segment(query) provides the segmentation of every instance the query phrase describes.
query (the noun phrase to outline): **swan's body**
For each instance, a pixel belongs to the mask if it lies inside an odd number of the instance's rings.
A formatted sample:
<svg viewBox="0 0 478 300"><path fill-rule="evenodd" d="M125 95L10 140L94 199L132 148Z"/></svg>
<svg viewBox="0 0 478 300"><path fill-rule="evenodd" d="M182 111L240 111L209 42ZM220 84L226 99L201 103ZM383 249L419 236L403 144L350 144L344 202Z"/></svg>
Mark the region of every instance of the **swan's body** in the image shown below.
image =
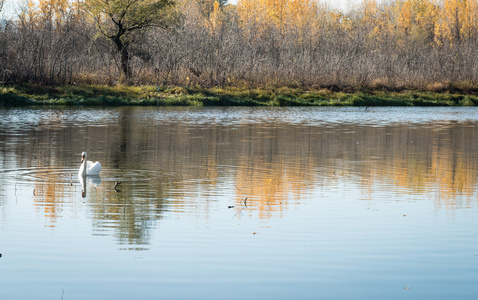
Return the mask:
<svg viewBox="0 0 478 300"><path fill-rule="evenodd" d="M97 160L94 164L92 161L87 161L87 153L83 151L82 156L82 160L81 158L82 163L80 167L78 175L79 175L79 177L83 176L92 175L99 175L99 174L101 170L101 165Z"/></svg>

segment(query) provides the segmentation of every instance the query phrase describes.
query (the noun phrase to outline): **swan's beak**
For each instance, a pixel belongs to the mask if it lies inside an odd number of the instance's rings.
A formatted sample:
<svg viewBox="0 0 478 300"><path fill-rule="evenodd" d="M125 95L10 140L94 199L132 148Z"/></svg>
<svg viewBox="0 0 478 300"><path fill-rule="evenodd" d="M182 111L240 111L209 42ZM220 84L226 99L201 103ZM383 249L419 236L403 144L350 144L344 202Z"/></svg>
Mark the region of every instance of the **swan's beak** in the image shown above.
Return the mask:
<svg viewBox="0 0 478 300"><path fill-rule="evenodd" d="M84 156L81 157L81 162L85 161L84 160Z"/></svg>

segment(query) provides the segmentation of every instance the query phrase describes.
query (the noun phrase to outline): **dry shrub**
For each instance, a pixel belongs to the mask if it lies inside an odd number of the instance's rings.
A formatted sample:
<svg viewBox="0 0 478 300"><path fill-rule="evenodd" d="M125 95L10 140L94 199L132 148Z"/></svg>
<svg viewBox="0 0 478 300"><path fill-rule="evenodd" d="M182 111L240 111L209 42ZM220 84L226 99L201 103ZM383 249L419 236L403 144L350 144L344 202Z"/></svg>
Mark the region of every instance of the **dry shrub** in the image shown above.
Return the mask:
<svg viewBox="0 0 478 300"><path fill-rule="evenodd" d="M442 92L449 91L450 89L450 82L435 82L427 85L426 84L425 90L428 91L437 93Z"/></svg>

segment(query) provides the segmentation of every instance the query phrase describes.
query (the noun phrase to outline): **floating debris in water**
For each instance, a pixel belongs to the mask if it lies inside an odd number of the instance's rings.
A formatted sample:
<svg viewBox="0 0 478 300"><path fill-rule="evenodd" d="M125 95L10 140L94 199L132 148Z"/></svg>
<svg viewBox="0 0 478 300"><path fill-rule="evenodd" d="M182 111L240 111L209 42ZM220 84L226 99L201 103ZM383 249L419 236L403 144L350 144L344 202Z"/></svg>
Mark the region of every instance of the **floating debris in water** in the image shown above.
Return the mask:
<svg viewBox="0 0 478 300"><path fill-rule="evenodd" d="M406 287L403 287L403 289L408 290L412 289L408 286L410 285L408 283Z"/></svg>
<svg viewBox="0 0 478 300"><path fill-rule="evenodd" d="M258 233L257 232L253 232L253 235L257 235Z"/></svg>

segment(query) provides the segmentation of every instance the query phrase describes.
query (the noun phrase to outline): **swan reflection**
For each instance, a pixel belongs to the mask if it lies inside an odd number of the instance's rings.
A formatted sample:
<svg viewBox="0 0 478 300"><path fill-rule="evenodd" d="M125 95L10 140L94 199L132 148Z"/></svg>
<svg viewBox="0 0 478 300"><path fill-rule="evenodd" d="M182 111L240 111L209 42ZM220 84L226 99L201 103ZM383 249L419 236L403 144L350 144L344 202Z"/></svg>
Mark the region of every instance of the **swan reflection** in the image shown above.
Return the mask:
<svg viewBox="0 0 478 300"><path fill-rule="evenodd" d="M97 176L79 176L79 180L82 187L82 191L81 193L83 198L86 198L87 192L87 185L92 185L96 187L98 187L101 183L101 179L99 175L95 175Z"/></svg>

